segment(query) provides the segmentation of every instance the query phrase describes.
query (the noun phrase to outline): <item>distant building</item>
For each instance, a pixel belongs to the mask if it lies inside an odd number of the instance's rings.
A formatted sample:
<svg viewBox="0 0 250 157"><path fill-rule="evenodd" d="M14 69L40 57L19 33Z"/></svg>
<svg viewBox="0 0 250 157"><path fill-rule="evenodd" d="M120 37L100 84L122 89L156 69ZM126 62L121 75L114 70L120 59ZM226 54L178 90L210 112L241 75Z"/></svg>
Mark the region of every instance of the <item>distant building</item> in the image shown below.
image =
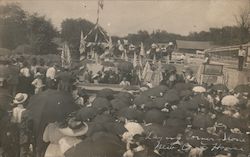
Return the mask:
<svg viewBox="0 0 250 157"><path fill-rule="evenodd" d="M176 40L176 47L178 52L187 53L191 53L195 54L198 51L205 51L203 50L207 49L211 48L216 47L210 43L212 42L206 41L188 41L180 40Z"/></svg>

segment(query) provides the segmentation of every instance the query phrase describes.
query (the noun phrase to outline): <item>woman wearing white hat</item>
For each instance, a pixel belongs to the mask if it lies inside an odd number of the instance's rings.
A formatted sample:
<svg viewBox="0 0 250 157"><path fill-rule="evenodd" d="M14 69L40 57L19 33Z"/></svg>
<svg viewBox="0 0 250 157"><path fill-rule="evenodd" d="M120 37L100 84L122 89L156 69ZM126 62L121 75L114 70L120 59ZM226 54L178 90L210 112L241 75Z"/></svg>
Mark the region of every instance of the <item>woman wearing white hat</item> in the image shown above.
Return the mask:
<svg viewBox="0 0 250 157"><path fill-rule="evenodd" d="M78 138L76 138L86 134L88 130L88 126L85 122L79 121L78 121L73 117L66 122L66 126L60 126L58 122L52 123L49 124L46 128L43 135L43 140L46 142L50 142L49 146L48 146L44 157L64 157L64 153L73 146L81 142L82 140Z"/></svg>

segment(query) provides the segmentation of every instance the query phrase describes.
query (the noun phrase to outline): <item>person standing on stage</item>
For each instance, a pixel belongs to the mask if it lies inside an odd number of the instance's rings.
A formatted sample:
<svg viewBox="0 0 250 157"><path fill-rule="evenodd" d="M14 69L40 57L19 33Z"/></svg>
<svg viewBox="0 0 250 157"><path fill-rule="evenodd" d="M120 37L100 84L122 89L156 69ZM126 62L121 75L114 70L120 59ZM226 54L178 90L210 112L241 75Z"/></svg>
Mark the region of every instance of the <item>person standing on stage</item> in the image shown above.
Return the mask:
<svg viewBox="0 0 250 157"><path fill-rule="evenodd" d="M238 59L239 57L238 66L238 70L241 71L243 70L244 61L246 56L246 52L243 48L241 44L240 47L240 48L238 52Z"/></svg>

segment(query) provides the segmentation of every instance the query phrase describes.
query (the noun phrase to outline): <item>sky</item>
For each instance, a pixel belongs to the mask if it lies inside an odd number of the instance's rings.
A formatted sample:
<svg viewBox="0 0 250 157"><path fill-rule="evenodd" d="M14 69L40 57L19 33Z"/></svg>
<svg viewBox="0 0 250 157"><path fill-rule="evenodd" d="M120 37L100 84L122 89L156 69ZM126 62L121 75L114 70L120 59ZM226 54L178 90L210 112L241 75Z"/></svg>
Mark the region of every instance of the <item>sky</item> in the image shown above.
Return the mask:
<svg viewBox="0 0 250 157"><path fill-rule="evenodd" d="M229 25L236 25L235 15L238 15L241 9L247 6L250 6L249 0L104 0L104 5L103 10L100 11L100 25L111 35L124 36L130 33L135 33L139 30L146 30L150 32L157 29L164 30L171 33L175 33L183 35L187 35L191 32L204 30L206 31L211 27L221 27ZM2 0L3 4L7 2L16 2L20 3L23 9L31 13L37 12L42 15L46 15L47 18L51 20L54 25L60 30L60 26L62 21L67 18L84 18L95 23L97 16L97 0L21 0Z"/></svg>

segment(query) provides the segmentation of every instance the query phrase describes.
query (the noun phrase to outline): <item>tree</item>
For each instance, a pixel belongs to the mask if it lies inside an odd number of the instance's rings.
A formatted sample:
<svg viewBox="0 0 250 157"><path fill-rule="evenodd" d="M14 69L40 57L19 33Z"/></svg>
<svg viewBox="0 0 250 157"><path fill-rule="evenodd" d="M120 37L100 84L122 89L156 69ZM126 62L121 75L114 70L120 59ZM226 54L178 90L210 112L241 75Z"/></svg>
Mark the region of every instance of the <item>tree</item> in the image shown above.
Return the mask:
<svg viewBox="0 0 250 157"><path fill-rule="evenodd" d="M81 31L82 31L84 36L86 36L95 26L95 24L87 20L79 18L80 19L65 19L61 24L61 29L62 27L61 34L62 39L68 43L71 51L74 56L78 56L79 54L80 39ZM88 35L87 41L90 42L94 42L96 33L99 33L98 36L98 41L100 42L104 41L103 38L104 38L102 34L100 34L100 32L97 32L95 31ZM106 35L106 33L103 28L100 28L105 35Z"/></svg>
<svg viewBox="0 0 250 157"><path fill-rule="evenodd" d="M248 7L244 7L246 8L240 8L239 14L235 16L235 19L237 24L240 29L240 38L242 43L246 43L249 39L249 35L250 21L250 8Z"/></svg>
<svg viewBox="0 0 250 157"><path fill-rule="evenodd" d="M56 51L56 46L52 41L53 38L56 37L57 33L51 22L51 21L46 19L45 16L41 16L37 14L30 15L27 21L28 35L29 42L31 46L32 50L34 54L44 54L55 53Z"/></svg>
<svg viewBox="0 0 250 157"><path fill-rule="evenodd" d="M8 4L1 6L0 7L0 47L6 48L9 49L15 49L18 45L22 44L27 43L27 37L26 32L27 34L26 20L27 16L25 11L21 8L19 4L15 3L11 3L13 4Z"/></svg>

